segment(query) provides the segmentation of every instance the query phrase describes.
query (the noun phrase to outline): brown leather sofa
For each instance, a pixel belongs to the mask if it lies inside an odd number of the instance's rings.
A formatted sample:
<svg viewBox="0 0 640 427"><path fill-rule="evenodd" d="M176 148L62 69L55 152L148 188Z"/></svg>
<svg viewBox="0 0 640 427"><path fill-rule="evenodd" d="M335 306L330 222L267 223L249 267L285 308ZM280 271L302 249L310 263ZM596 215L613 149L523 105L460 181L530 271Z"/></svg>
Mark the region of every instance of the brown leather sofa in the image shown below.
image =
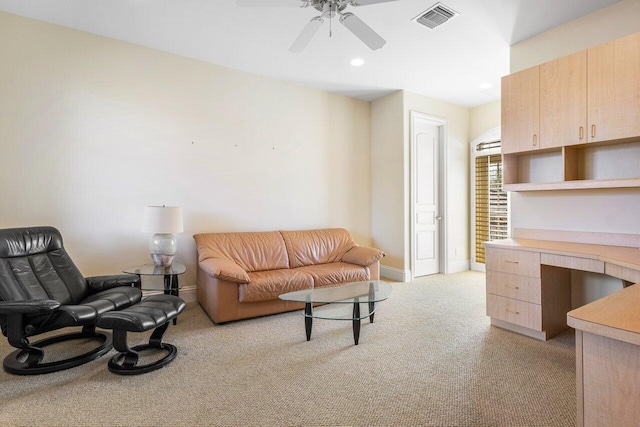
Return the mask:
<svg viewBox="0 0 640 427"><path fill-rule="evenodd" d="M197 284L197 297L200 304L215 323L219 323L300 309L302 304L283 301L278 298L279 294L304 289L333 286L343 283L379 278L379 260L385 255L381 250L357 246L346 229L320 229L318 230L227 233L204 233L194 235L198 257Z"/></svg>

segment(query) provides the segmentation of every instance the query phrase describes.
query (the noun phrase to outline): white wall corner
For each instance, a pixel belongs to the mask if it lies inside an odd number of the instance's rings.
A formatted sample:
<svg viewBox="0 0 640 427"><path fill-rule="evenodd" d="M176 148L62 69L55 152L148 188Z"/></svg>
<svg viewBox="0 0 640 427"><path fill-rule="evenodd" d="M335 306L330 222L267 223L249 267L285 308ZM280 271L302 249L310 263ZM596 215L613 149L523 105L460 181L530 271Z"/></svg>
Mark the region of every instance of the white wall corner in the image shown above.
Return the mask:
<svg viewBox="0 0 640 427"><path fill-rule="evenodd" d="M446 267L446 274L451 274L466 271L470 269L470 261L468 260L463 260L459 261L449 262Z"/></svg>
<svg viewBox="0 0 640 427"><path fill-rule="evenodd" d="M471 261L470 264L470 270L484 272L486 272L486 266L484 263L480 263L473 261Z"/></svg>
<svg viewBox="0 0 640 427"><path fill-rule="evenodd" d="M410 270L404 270L396 268L380 265L380 276L382 277L401 282L407 282L411 280L411 274Z"/></svg>

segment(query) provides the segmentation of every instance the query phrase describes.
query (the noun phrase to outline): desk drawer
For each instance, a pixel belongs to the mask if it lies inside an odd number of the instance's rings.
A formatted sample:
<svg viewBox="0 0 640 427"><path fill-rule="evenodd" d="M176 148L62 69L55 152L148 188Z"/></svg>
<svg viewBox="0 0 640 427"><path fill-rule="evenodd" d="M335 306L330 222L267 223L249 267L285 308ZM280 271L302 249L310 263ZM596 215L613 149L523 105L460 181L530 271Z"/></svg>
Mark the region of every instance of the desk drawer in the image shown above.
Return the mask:
<svg viewBox="0 0 640 427"><path fill-rule="evenodd" d="M517 275L487 270L486 273L486 289L487 293L498 295L523 301L537 304L541 304L541 279L537 278Z"/></svg>
<svg viewBox="0 0 640 427"><path fill-rule="evenodd" d="M610 276L619 278L630 282L634 284L636 283L640 283L640 270L637 270L625 267L610 263L605 263L605 274Z"/></svg>
<svg viewBox="0 0 640 427"><path fill-rule="evenodd" d="M542 331L542 312L541 305L529 303L513 299L491 294L487 294L487 315L491 317L538 331Z"/></svg>
<svg viewBox="0 0 640 427"><path fill-rule="evenodd" d="M486 269L506 273L514 274L531 277L540 278L540 252L533 252L507 249L487 247L485 251L486 257Z"/></svg>
<svg viewBox="0 0 640 427"><path fill-rule="evenodd" d="M541 256L541 264L547 265L584 271L599 273L605 273L604 262L597 259L584 258L578 257L543 253Z"/></svg>

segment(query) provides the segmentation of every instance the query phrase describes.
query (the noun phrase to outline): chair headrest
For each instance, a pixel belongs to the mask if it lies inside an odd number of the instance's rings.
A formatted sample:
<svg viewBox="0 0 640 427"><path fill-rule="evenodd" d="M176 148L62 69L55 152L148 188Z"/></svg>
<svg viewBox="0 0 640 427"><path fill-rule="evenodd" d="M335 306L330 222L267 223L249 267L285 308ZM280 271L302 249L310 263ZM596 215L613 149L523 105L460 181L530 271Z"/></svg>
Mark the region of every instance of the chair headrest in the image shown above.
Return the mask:
<svg viewBox="0 0 640 427"><path fill-rule="evenodd" d="M6 229L0 229L0 258L7 258L25 256L49 252L58 249L63 248L63 243L61 234L56 228L48 226L43 226L39 227L16 228Z"/></svg>

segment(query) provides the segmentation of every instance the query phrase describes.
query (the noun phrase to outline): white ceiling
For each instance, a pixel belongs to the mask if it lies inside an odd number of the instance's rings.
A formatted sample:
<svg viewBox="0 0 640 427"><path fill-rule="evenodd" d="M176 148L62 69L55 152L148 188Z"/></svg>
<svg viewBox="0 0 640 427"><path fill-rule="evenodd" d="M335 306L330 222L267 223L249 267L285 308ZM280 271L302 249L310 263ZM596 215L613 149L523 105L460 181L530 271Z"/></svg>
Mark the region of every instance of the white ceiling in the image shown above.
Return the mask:
<svg viewBox="0 0 640 427"><path fill-rule="evenodd" d="M395 90L402 89L467 107L477 106L499 99L500 76L508 74L509 46L527 38L617 2L619 0L441 0L444 4L461 14L433 31L411 20L438 0L399 0L365 6L347 8L380 34L388 42L380 49L373 52L334 18L331 25L333 35L329 38L329 21L325 22L303 53L290 53L288 49L308 21L319 14L314 8L260 7L237 7L235 0L0 0L0 10L134 43L232 68L367 100L371 100ZM364 59L366 64L358 69L348 64L355 56ZM491 83L490 89L479 89L482 83Z"/></svg>

